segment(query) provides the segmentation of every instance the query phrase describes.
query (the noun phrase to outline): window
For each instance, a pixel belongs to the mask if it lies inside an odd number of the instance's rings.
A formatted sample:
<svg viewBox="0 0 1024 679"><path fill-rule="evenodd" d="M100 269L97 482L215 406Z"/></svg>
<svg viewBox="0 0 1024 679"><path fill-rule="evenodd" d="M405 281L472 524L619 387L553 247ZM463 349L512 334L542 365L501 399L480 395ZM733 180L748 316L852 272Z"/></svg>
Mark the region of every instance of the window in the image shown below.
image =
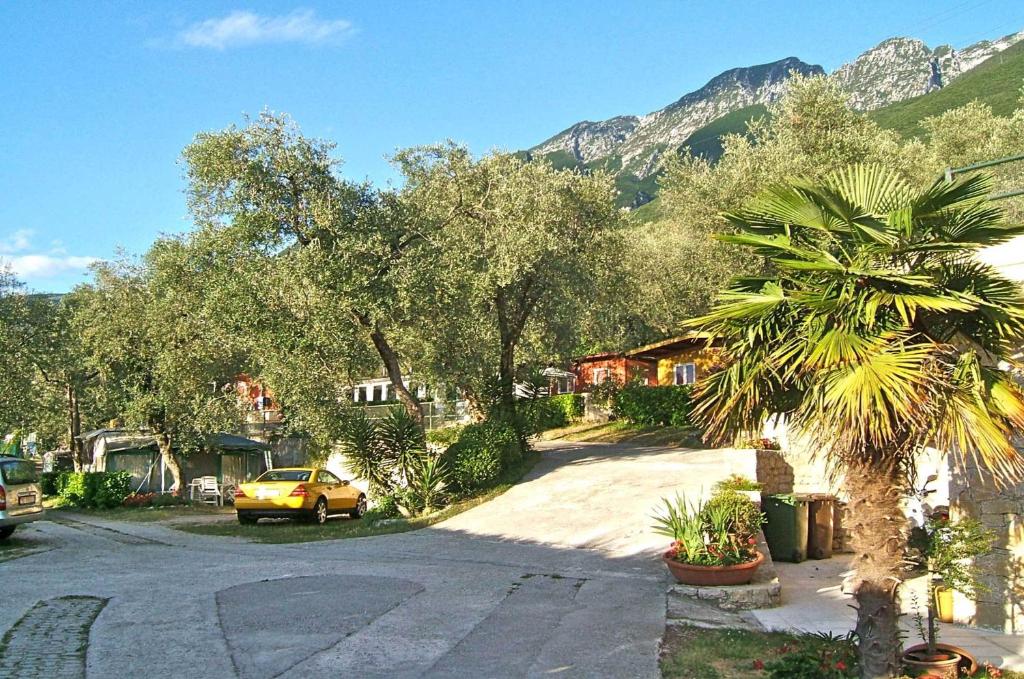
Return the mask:
<svg viewBox="0 0 1024 679"><path fill-rule="evenodd" d="M24 461L5 461L0 464L0 480L9 485L17 485L31 483L35 483L37 480L34 463Z"/></svg>
<svg viewBox="0 0 1024 679"><path fill-rule="evenodd" d="M676 364L674 370L674 385L686 385L696 383L696 365L693 363L684 363L682 364Z"/></svg>
<svg viewBox="0 0 1024 679"><path fill-rule="evenodd" d="M265 473L256 480L260 482L283 481L293 481L304 482L309 481L311 473L309 470L272 470Z"/></svg>
<svg viewBox="0 0 1024 679"><path fill-rule="evenodd" d="M609 368L598 368L593 370L593 377L592 384L599 385L611 379L611 373Z"/></svg>
<svg viewBox="0 0 1024 679"><path fill-rule="evenodd" d="M330 484L336 484L340 483L340 480L330 472L325 470L321 470L318 474L317 480L321 483Z"/></svg>

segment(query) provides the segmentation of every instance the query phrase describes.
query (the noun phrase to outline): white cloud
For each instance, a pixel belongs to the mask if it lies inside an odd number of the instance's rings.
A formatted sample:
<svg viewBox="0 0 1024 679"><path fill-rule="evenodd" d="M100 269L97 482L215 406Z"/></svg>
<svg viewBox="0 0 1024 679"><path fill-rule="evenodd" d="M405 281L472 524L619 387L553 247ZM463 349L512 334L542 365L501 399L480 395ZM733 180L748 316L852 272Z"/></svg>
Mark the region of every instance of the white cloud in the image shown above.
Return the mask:
<svg viewBox="0 0 1024 679"><path fill-rule="evenodd" d="M20 280L31 281L53 278L63 274L84 271L93 264L99 261L98 258L86 256L57 256L45 254L27 254L23 255L0 257L0 263L7 264Z"/></svg>
<svg viewBox="0 0 1024 679"><path fill-rule="evenodd" d="M14 232L9 236L0 240L0 254L10 254L24 251L31 247L31 238L33 231L26 229L22 229Z"/></svg>
<svg viewBox="0 0 1024 679"><path fill-rule="evenodd" d="M221 50L236 47L270 43L285 43L324 44L339 41L355 31L351 22L341 19L319 19L313 10L299 10L286 15L276 16L264 16L247 11L235 11L223 17L207 19L193 24L178 34L177 39L178 43L185 46Z"/></svg>
<svg viewBox="0 0 1024 679"><path fill-rule="evenodd" d="M0 268L8 268L23 282L31 283L41 280L52 279L62 275L83 272L100 259L90 256L68 255L59 241L53 241L50 250L41 252L32 243L32 230L20 229L0 239Z"/></svg>

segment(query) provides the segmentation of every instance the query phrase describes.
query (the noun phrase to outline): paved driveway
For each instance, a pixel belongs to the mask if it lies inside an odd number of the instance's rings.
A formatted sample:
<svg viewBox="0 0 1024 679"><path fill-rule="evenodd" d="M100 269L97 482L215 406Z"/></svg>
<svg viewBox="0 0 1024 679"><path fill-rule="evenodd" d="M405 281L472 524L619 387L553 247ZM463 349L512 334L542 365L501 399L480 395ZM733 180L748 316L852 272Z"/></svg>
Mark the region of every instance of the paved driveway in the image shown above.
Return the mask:
<svg viewBox="0 0 1024 679"><path fill-rule="evenodd" d="M497 499L428 529L397 535L289 545L250 544L233 539L190 535L157 525L100 521L35 524L22 535L47 551L0 564L0 629L6 630L29 613L8 635L10 651L0 661L0 674L75 676L75 654L53 652L88 635L87 676L132 676L269 678L278 676L335 677L353 674L365 677L658 677L656 656L664 622L666 576L654 556L665 541L649 532L650 514L659 497L681 490L696 492L731 472L753 475L753 460L740 453L641 448L604 444L546 445L540 462L523 482ZM24 664L37 645L48 655ZM43 620L63 619L68 623L42 629Z"/></svg>

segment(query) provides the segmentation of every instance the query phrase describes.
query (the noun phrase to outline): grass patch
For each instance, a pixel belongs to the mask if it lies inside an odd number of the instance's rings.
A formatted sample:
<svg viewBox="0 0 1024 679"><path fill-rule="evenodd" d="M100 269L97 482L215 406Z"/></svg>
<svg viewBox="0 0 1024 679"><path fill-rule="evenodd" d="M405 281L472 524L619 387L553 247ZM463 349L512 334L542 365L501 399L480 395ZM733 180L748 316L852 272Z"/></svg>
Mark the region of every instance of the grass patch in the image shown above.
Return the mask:
<svg viewBox="0 0 1024 679"><path fill-rule="evenodd" d="M666 628L659 659L663 679L738 679L750 677L766 677L767 673L755 668L755 659L765 662L779 657L778 652L783 645L806 644L811 637L781 632L771 632L730 629L707 629L681 625L671 625ZM1024 679L1024 674L1008 670L1002 670L999 676L1003 679ZM977 676L986 677L985 671L980 669Z"/></svg>
<svg viewBox="0 0 1024 679"><path fill-rule="evenodd" d="M757 659L765 660L771 657L773 651L784 644L798 640L795 635L779 632L765 632L723 629L707 629L678 625L672 625L667 628L661 651L660 663L663 677L667 679L739 679L763 674L754 669L753 663Z"/></svg>
<svg viewBox="0 0 1024 679"><path fill-rule="evenodd" d="M48 510L58 518L64 512L114 521L143 522L156 522L173 520L191 517L215 515L234 516L234 510L231 506L219 507L203 504L193 504L161 507L121 507L109 509L84 509L68 507Z"/></svg>
<svg viewBox="0 0 1024 679"><path fill-rule="evenodd" d="M484 503L502 494L521 479L539 461L540 453L532 451L523 458L521 463L505 471L499 478L496 486L478 495L458 501L439 511L429 515L407 519L399 519L369 524L360 519L338 518L329 520L326 525L304 524L292 521L264 521L256 525L242 525L235 521L201 524L187 524L173 526L178 530L203 535L238 537L261 543L293 543L375 536L406 532L427 527Z"/></svg>
<svg viewBox="0 0 1024 679"><path fill-rule="evenodd" d="M699 432L691 428L666 426L662 427L646 427L631 425L621 420L605 423L583 423L545 432L540 436L540 440L555 440L577 442L621 443L625 442L643 445L672 447L703 448L704 444L700 440Z"/></svg>

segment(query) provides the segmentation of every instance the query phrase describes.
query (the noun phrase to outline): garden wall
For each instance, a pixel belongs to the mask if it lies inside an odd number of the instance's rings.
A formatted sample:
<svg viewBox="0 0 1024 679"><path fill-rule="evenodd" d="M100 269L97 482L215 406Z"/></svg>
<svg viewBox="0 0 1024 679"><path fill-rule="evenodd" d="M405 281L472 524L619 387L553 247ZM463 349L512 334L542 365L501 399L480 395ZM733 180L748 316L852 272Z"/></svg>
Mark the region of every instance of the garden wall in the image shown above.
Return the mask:
<svg viewBox="0 0 1024 679"><path fill-rule="evenodd" d="M951 518L970 517L980 521L998 537L990 554L976 560L981 572L980 580L988 590L978 593L977 600L973 601L958 593L954 596L954 616L957 622L993 629L1012 634L1024 634L1024 483L1000 488L996 485L991 474L970 463L966 464L951 462L950 508Z"/></svg>

